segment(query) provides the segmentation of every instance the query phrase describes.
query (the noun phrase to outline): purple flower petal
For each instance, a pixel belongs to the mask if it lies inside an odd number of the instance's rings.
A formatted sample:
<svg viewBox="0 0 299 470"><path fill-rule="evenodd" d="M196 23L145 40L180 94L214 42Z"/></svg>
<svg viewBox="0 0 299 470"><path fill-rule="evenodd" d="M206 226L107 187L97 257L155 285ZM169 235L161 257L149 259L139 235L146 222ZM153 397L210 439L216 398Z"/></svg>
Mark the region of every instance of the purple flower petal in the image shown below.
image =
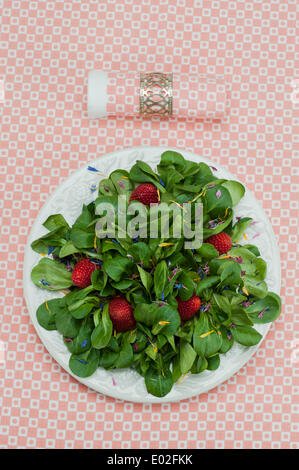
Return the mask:
<svg viewBox="0 0 299 470"><path fill-rule="evenodd" d="M219 188L216 193L216 197L219 199L220 198L222 194Z"/></svg>
<svg viewBox="0 0 299 470"><path fill-rule="evenodd" d="M262 318L264 313L269 310L268 306L267 308L265 308L259 313L258 318L262 319L260 318Z"/></svg>
<svg viewBox="0 0 299 470"><path fill-rule="evenodd" d="M104 190L107 192L109 192L109 189L104 185L106 184L99 184L99 186L103 186Z"/></svg>
<svg viewBox="0 0 299 470"><path fill-rule="evenodd" d="M172 279L176 274L179 270L179 268L175 268L172 273L171 275L172 276L168 278L170 282Z"/></svg>
<svg viewBox="0 0 299 470"><path fill-rule="evenodd" d="M214 225L215 227L215 222L218 220L216 219L212 220L211 219L208 223L208 225Z"/></svg>
<svg viewBox="0 0 299 470"><path fill-rule="evenodd" d="M210 267L209 268L208 263L206 263L205 267L203 269L204 273L207 274L209 273Z"/></svg>

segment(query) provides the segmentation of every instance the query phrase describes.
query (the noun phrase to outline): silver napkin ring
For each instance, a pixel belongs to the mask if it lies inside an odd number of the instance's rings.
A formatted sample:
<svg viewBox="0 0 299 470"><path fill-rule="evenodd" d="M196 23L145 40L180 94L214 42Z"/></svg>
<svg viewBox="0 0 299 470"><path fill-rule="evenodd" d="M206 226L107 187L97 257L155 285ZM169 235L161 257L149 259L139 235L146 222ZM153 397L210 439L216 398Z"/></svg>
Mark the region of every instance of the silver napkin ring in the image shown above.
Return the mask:
<svg viewBox="0 0 299 470"><path fill-rule="evenodd" d="M173 77L172 73L167 74L167 73L152 72L150 73L140 73L140 114L145 115L171 116L173 111Z"/></svg>

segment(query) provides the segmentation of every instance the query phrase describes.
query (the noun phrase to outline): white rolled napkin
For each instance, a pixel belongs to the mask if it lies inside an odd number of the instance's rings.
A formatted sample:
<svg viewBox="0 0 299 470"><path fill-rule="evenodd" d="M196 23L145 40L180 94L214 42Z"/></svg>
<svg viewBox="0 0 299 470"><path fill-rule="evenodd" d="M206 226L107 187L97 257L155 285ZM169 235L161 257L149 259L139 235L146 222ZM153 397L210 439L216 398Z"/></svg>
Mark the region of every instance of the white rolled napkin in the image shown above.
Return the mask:
<svg viewBox="0 0 299 470"><path fill-rule="evenodd" d="M224 77L219 75L163 73L153 72L146 73L128 72L107 72L100 70L89 71L88 80L87 105L89 119L103 118L109 116L131 116L140 115L144 116L177 117L197 119L221 119L226 115L227 105L227 92Z"/></svg>

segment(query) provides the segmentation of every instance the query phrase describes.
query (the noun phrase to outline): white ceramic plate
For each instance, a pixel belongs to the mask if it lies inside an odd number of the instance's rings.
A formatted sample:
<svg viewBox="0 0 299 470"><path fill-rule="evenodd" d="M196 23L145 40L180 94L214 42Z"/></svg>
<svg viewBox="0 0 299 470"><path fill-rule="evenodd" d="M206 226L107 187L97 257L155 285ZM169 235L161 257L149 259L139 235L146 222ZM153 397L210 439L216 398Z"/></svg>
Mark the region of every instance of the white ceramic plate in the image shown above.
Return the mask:
<svg viewBox="0 0 299 470"><path fill-rule="evenodd" d="M113 170L120 169L129 170L137 159L146 161L154 169L160 159L161 153L170 147L139 147L119 151L106 155L76 171L63 182L49 198L39 213L32 228L25 251L24 272L24 293L31 319L41 340L54 359L67 371L79 381L94 390L113 397L129 401L151 403L171 402L185 399L198 394L204 393L224 382L244 366L260 345L248 348L235 344L227 354L221 356L221 365L216 371L206 371L198 375L191 375L184 377L180 383L175 385L167 396L162 398L155 397L147 393L143 378L138 373L131 369L125 369L109 371L99 367L92 376L85 379L79 378L70 371L68 364L70 354L67 349L60 334L56 331L47 331L38 324L36 317L36 311L39 305L44 302L45 298L50 299L64 294L47 292L36 287L30 279L31 270L38 263L40 256L30 248L30 243L48 231L41 225L51 214L62 213L69 224L73 223L81 211L82 204L91 202L96 196L96 192L92 193L90 188L93 184L97 184L102 177L98 174L87 170L88 165L95 167L103 174L108 176ZM257 245L268 266L268 274L266 280L270 291L280 294L280 260L279 251L274 233L264 211L251 192L246 189L245 196L235 209L235 215L252 217L257 223L250 227L246 232L248 238L247 242ZM215 166L213 163L191 152L179 149L172 149L181 153L187 159ZM217 167L216 176L236 180L234 176L221 167ZM256 325L256 329L265 337L271 324ZM259 237L252 238L259 232Z"/></svg>

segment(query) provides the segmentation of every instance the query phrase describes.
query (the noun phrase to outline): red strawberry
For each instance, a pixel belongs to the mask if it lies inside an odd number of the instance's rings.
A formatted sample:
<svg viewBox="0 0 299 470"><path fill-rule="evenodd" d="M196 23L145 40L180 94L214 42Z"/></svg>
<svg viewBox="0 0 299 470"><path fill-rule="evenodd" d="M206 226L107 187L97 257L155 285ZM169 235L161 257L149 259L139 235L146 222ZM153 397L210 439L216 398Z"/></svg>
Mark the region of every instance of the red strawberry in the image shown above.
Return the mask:
<svg viewBox="0 0 299 470"><path fill-rule="evenodd" d="M231 239L229 235L223 232L218 234L210 236L205 242L211 244L216 248L219 253L219 255L221 255L228 252L231 248L232 247L232 243Z"/></svg>
<svg viewBox="0 0 299 470"><path fill-rule="evenodd" d="M179 297L177 297L178 309L180 316L182 320L188 320L193 317L195 316L195 315L199 310L201 303L201 301L199 297L195 295L193 295L190 299L186 301L182 301Z"/></svg>
<svg viewBox="0 0 299 470"><path fill-rule="evenodd" d="M131 329L135 327L136 323L133 312L133 309L129 302L123 297L116 297L110 301L109 306L109 314L113 324L115 330L119 332L123 332Z"/></svg>
<svg viewBox="0 0 299 470"><path fill-rule="evenodd" d="M148 183L140 184L137 188L132 191L129 201L130 202L133 200L138 201L144 204L149 206L151 204L160 202L159 201L158 192L156 187L152 184Z"/></svg>
<svg viewBox="0 0 299 470"><path fill-rule="evenodd" d="M76 264L73 270L72 277L72 283L78 287L84 288L90 285L91 283L91 275L94 270L99 268L99 266L90 261L88 258L84 258L77 263Z"/></svg>

